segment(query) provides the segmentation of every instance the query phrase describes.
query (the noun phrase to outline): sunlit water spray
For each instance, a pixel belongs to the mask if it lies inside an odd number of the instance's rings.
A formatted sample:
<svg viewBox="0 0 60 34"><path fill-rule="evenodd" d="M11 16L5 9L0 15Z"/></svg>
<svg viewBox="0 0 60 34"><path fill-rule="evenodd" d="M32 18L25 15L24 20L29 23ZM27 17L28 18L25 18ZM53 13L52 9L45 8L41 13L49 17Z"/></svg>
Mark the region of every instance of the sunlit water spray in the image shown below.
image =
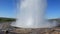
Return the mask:
<svg viewBox="0 0 60 34"><path fill-rule="evenodd" d="M19 11L18 12L17 19L16 23L11 24L12 26L24 28L47 28L55 26L57 24L52 24L48 22L48 24L45 20L44 17L47 4L47 0L21 0L21 2L20 2L18 7L19 9L18 8Z"/></svg>

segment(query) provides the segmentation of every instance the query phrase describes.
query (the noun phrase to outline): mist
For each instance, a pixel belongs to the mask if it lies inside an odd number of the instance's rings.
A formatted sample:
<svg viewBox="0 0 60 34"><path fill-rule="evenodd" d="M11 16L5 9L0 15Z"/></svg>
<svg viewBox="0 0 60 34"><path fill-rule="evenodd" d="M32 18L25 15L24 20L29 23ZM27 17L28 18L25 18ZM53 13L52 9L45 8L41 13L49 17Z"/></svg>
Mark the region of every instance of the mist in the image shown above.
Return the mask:
<svg viewBox="0 0 60 34"><path fill-rule="evenodd" d="M56 25L56 23L51 23L47 21L45 21L45 12L47 5L47 0L21 0L20 3L17 4L20 5L16 7L18 7L17 10L18 8L17 14L17 18L16 16L17 20L15 23L12 23L12 26L23 28L49 28L57 26Z"/></svg>

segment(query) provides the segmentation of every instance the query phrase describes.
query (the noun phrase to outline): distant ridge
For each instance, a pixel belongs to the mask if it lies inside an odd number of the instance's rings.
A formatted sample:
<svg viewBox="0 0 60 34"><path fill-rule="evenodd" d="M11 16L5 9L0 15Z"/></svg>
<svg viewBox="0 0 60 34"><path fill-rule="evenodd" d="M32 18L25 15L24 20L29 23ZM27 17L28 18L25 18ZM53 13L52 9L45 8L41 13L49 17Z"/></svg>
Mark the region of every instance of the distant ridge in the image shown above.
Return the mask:
<svg viewBox="0 0 60 34"><path fill-rule="evenodd" d="M0 22L9 22L16 21L16 18L10 18L4 17L0 17ZM56 22L60 23L60 18L54 18L52 19L46 19L49 21L58 21Z"/></svg>
<svg viewBox="0 0 60 34"><path fill-rule="evenodd" d="M0 22L9 22L16 21L16 19L14 18L12 18L0 17Z"/></svg>

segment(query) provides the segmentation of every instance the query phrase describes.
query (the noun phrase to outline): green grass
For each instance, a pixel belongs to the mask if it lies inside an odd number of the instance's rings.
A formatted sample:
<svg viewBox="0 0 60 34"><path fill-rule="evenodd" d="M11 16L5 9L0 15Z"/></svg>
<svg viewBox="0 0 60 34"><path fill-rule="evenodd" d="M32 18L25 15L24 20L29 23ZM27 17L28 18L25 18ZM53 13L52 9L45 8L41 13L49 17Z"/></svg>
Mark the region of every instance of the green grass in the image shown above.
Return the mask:
<svg viewBox="0 0 60 34"><path fill-rule="evenodd" d="M16 19L12 18L8 18L0 17L0 22L9 22L16 21Z"/></svg>

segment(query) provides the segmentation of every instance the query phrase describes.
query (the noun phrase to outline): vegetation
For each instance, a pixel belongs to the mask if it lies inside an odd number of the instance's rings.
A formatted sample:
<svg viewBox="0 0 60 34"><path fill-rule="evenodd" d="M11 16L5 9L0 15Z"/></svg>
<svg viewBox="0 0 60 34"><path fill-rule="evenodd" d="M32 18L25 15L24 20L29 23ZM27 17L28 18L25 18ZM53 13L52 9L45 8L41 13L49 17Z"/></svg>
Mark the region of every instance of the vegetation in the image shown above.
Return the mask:
<svg viewBox="0 0 60 34"><path fill-rule="evenodd" d="M14 18L8 18L0 17L0 22L9 22L16 21L16 19ZM49 19L47 20L51 22L54 21L58 21L56 22L60 23L60 18L55 18L57 19Z"/></svg>
<svg viewBox="0 0 60 34"><path fill-rule="evenodd" d="M57 19L49 19L50 23L52 21L57 21L57 23L60 23L60 18L55 18Z"/></svg>
<svg viewBox="0 0 60 34"><path fill-rule="evenodd" d="M57 27L60 27L60 18L55 18L57 19L49 19L50 22L55 21L59 24L58 25Z"/></svg>
<svg viewBox="0 0 60 34"><path fill-rule="evenodd" d="M9 22L16 21L16 19L12 18L8 18L0 17L0 22Z"/></svg>

